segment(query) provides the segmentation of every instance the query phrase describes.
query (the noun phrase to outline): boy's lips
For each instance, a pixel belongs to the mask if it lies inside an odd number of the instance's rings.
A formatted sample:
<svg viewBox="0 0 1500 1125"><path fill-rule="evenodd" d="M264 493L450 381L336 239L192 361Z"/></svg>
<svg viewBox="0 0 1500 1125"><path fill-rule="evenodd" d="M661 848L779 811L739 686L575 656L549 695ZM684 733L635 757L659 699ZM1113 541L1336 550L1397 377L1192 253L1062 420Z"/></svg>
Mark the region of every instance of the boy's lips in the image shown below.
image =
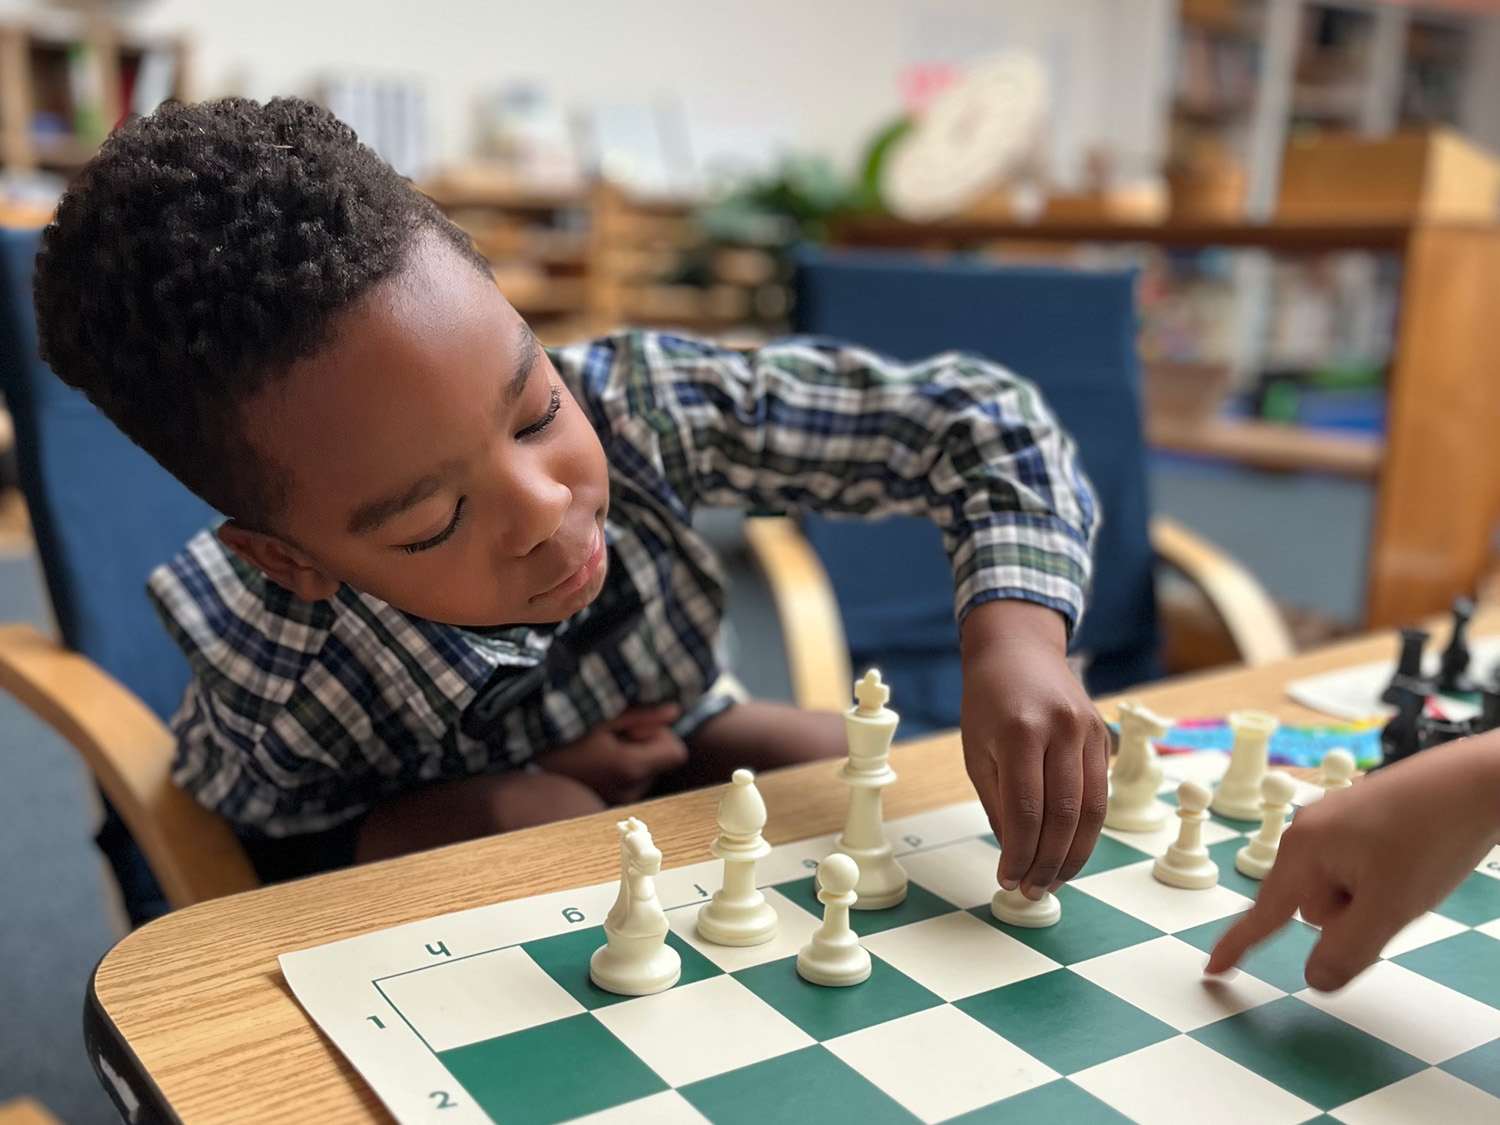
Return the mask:
<svg viewBox="0 0 1500 1125"><path fill-rule="evenodd" d="M550 588L535 596L531 601L542 601L569 596L585 586L596 574L604 558L605 546L602 530L596 526L593 530L588 554L584 563Z"/></svg>

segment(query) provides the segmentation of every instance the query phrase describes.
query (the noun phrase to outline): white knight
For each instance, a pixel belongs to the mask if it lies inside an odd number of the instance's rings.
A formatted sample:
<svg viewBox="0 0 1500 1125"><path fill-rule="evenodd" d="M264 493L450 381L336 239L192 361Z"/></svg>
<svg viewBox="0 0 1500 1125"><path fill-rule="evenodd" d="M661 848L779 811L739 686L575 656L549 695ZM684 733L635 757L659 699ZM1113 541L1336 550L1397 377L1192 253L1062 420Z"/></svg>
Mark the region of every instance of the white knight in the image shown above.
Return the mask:
<svg viewBox="0 0 1500 1125"><path fill-rule="evenodd" d="M590 962L590 976L594 983L607 991L624 995L644 995L669 989L681 976L681 957L665 940L670 925L655 892L654 876L661 870L662 854L655 846L646 824L633 817L618 823L621 851L621 876L619 893L603 924L608 943L595 951Z"/></svg>

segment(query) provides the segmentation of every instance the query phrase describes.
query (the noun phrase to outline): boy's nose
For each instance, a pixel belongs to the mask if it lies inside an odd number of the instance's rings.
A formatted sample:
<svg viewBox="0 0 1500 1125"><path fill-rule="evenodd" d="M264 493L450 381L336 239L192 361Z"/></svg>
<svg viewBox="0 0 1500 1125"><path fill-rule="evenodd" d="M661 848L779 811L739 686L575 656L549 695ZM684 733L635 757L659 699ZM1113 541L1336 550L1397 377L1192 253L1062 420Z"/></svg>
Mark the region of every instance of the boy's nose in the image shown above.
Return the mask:
<svg viewBox="0 0 1500 1125"><path fill-rule="evenodd" d="M560 482L548 479L521 482L503 502L499 524L503 530L500 543L501 551L513 558L525 557L553 538L560 529L571 500L571 491Z"/></svg>

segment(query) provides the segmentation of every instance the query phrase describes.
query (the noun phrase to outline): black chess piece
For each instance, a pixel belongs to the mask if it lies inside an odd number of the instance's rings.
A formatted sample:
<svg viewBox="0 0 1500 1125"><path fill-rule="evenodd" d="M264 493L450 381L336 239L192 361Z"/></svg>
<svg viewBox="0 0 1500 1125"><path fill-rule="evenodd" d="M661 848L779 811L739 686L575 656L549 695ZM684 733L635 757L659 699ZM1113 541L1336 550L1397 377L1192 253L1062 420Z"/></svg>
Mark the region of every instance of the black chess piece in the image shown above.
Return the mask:
<svg viewBox="0 0 1500 1125"><path fill-rule="evenodd" d="M1436 681L1436 691L1448 694L1469 694L1478 690L1478 685L1469 674L1471 655L1467 639L1467 630L1475 610L1474 600L1462 596L1454 601L1452 608L1454 622L1451 638L1441 657L1440 669Z"/></svg>
<svg viewBox="0 0 1500 1125"><path fill-rule="evenodd" d="M1468 734L1473 735L1500 728L1500 691L1493 688L1481 688L1481 712L1469 721Z"/></svg>
<svg viewBox="0 0 1500 1125"><path fill-rule="evenodd" d="M1419 723L1425 703L1426 696L1393 683L1387 694L1396 696L1388 701L1397 706L1397 713L1382 730L1380 737L1382 759L1375 769L1411 756L1420 751L1422 744Z"/></svg>
<svg viewBox="0 0 1500 1125"><path fill-rule="evenodd" d="M1431 717L1423 715L1418 718L1417 723L1419 746L1424 750L1469 736L1469 722L1442 718Z"/></svg>
<svg viewBox="0 0 1500 1125"><path fill-rule="evenodd" d="M1398 706L1405 694L1428 695L1431 689L1422 674L1422 660L1429 633L1423 630L1410 628L1401 630L1401 651L1397 668L1389 684L1381 696L1381 702Z"/></svg>

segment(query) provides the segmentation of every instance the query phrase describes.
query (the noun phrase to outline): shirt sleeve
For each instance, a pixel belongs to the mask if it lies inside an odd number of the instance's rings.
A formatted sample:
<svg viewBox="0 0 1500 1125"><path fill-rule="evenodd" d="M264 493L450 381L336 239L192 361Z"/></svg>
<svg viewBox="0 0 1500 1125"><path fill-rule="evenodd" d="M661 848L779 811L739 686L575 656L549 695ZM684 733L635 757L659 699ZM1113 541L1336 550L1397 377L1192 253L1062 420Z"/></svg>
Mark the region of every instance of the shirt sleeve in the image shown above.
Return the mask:
<svg viewBox="0 0 1500 1125"><path fill-rule="evenodd" d="M958 620L984 601L1002 598L1029 600L1058 610L1073 629L1082 616L1099 516L1097 501L1078 461L1076 448L1033 385L995 363L953 352L908 364L860 348L809 338L789 340L746 355L672 337L637 334L617 345L636 351L629 363L650 385L636 388L632 404L659 437L661 459L689 508L696 504L803 509L830 515L908 514L929 516L941 529L954 574Z"/></svg>

